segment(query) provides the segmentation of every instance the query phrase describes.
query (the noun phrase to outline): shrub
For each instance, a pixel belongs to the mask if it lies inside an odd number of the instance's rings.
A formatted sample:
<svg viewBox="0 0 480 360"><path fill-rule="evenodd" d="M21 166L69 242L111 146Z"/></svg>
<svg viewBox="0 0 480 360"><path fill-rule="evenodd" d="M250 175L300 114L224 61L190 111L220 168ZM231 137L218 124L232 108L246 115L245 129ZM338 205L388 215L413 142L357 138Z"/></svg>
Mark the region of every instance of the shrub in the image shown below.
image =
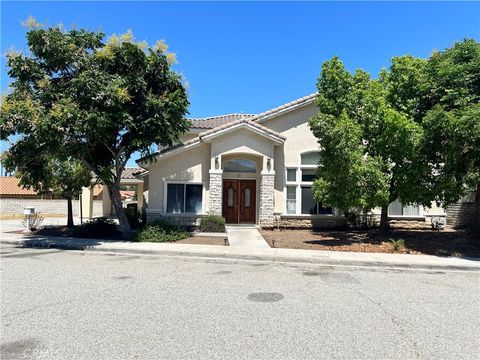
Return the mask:
<svg viewBox="0 0 480 360"><path fill-rule="evenodd" d="M163 220L162 220L152 224L148 225L139 231L134 238L134 241L143 242L171 242L181 240L187 238L189 235L187 231L183 228L177 225L175 225Z"/></svg>
<svg viewBox="0 0 480 360"><path fill-rule="evenodd" d="M32 231L36 231L38 228L42 223L44 219L40 214L41 213L34 213L29 215L25 215L23 219L22 220L22 224L26 229L28 225L28 230Z"/></svg>
<svg viewBox="0 0 480 360"><path fill-rule="evenodd" d="M96 218L79 226L74 229L75 236L89 238L106 237L118 235L120 234L119 228L118 224L114 221L110 219L100 218Z"/></svg>
<svg viewBox="0 0 480 360"><path fill-rule="evenodd" d="M199 231L204 232L225 232L225 220L223 217L216 215L209 215L201 219L200 222Z"/></svg>
<svg viewBox="0 0 480 360"><path fill-rule="evenodd" d="M396 240L394 239L390 239L390 241L392 244L393 250L396 251L403 251L405 248L405 240L401 239Z"/></svg>

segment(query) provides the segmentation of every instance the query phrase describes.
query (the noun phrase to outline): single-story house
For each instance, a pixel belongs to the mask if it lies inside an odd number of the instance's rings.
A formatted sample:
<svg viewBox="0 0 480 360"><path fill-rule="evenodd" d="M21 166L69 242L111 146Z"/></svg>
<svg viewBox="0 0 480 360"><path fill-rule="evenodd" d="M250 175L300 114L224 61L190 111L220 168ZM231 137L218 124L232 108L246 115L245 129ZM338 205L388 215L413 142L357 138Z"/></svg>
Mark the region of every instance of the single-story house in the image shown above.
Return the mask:
<svg viewBox="0 0 480 360"><path fill-rule="evenodd" d="M315 102L316 94L312 94L259 114L248 114L238 113L201 118L190 119L192 124L190 131L186 134L181 143L169 148L159 148L155 162L138 161L139 165L148 171L149 185L147 215L148 223L162 217L185 223L196 223L199 217L209 214L221 215L230 223L246 223L269 227L280 220L283 225L299 227L318 226L331 227L344 224L346 220L340 210L324 207L312 197L312 185L319 159L319 145L308 124L310 118L318 112ZM432 216L445 216L445 211L434 204L429 208L410 205L405 207L397 201L391 204L389 211L391 217L402 219L413 219L425 222Z"/></svg>

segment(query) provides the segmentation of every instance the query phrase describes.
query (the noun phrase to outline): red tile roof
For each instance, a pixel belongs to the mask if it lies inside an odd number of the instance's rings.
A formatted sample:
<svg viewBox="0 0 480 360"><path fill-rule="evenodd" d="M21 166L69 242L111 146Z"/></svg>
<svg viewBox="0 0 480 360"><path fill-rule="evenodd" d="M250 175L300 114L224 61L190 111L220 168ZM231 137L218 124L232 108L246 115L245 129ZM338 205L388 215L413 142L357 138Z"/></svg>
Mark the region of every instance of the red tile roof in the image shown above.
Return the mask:
<svg viewBox="0 0 480 360"><path fill-rule="evenodd" d="M122 199L134 198L135 192L134 190L121 190L120 193Z"/></svg>
<svg viewBox="0 0 480 360"><path fill-rule="evenodd" d="M192 124L191 129L213 129L240 120L251 120L256 122L260 122L283 111L287 111L296 107L311 103L315 100L317 93L313 93L282 105L258 114L250 114L236 113L200 118L189 118Z"/></svg>
<svg viewBox="0 0 480 360"><path fill-rule="evenodd" d="M37 192L32 189L22 188L19 184L19 179L15 177L11 176L0 176L0 196L37 196Z"/></svg>
<svg viewBox="0 0 480 360"><path fill-rule="evenodd" d="M253 114L248 114L234 113L232 114L228 114L208 117L202 118L191 118L187 119L192 123L192 129L210 129L227 124L234 121L252 118L257 115Z"/></svg>

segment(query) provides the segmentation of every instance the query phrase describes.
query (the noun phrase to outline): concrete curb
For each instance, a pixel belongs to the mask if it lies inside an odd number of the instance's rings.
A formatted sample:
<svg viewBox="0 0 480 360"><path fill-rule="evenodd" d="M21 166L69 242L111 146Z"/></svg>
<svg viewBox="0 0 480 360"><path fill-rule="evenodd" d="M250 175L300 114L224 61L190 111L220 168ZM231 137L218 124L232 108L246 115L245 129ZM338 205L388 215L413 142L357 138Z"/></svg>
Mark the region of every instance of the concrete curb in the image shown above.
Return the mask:
<svg viewBox="0 0 480 360"><path fill-rule="evenodd" d="M208 245L137 243L113 241L100 241L92 239L41 237L29 237L31 238L1 239L0 243L32 248L92 251L93 252L105 252L121 254L134 254L164 256L174 256L203 258L223 260L238 260L285 263L300 263L323 266L334 266L409 270L454 271L480 272L480 259L447 258L427 255L413 255L362 253L353 253L315 250L269 249L253 249L236 247Z"/></svg>

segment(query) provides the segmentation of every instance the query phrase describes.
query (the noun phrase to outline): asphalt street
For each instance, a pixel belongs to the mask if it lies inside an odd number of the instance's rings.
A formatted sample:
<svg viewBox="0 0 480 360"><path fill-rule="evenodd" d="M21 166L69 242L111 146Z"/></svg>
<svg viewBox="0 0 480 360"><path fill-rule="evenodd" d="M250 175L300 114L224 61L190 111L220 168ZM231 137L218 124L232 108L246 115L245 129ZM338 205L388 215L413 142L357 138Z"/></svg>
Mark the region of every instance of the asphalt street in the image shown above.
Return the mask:
<svg viewBox="0 0 480 360"><path fill-rule="evenodd" d="M204 259L150 256L136 256L73 251L26 249L2 245L0 258L1 286L1 359L332 359L476 359L480 353L480 278L478 273L367 270L294 264L267 263L248 261L216 261Z"/></svg>

